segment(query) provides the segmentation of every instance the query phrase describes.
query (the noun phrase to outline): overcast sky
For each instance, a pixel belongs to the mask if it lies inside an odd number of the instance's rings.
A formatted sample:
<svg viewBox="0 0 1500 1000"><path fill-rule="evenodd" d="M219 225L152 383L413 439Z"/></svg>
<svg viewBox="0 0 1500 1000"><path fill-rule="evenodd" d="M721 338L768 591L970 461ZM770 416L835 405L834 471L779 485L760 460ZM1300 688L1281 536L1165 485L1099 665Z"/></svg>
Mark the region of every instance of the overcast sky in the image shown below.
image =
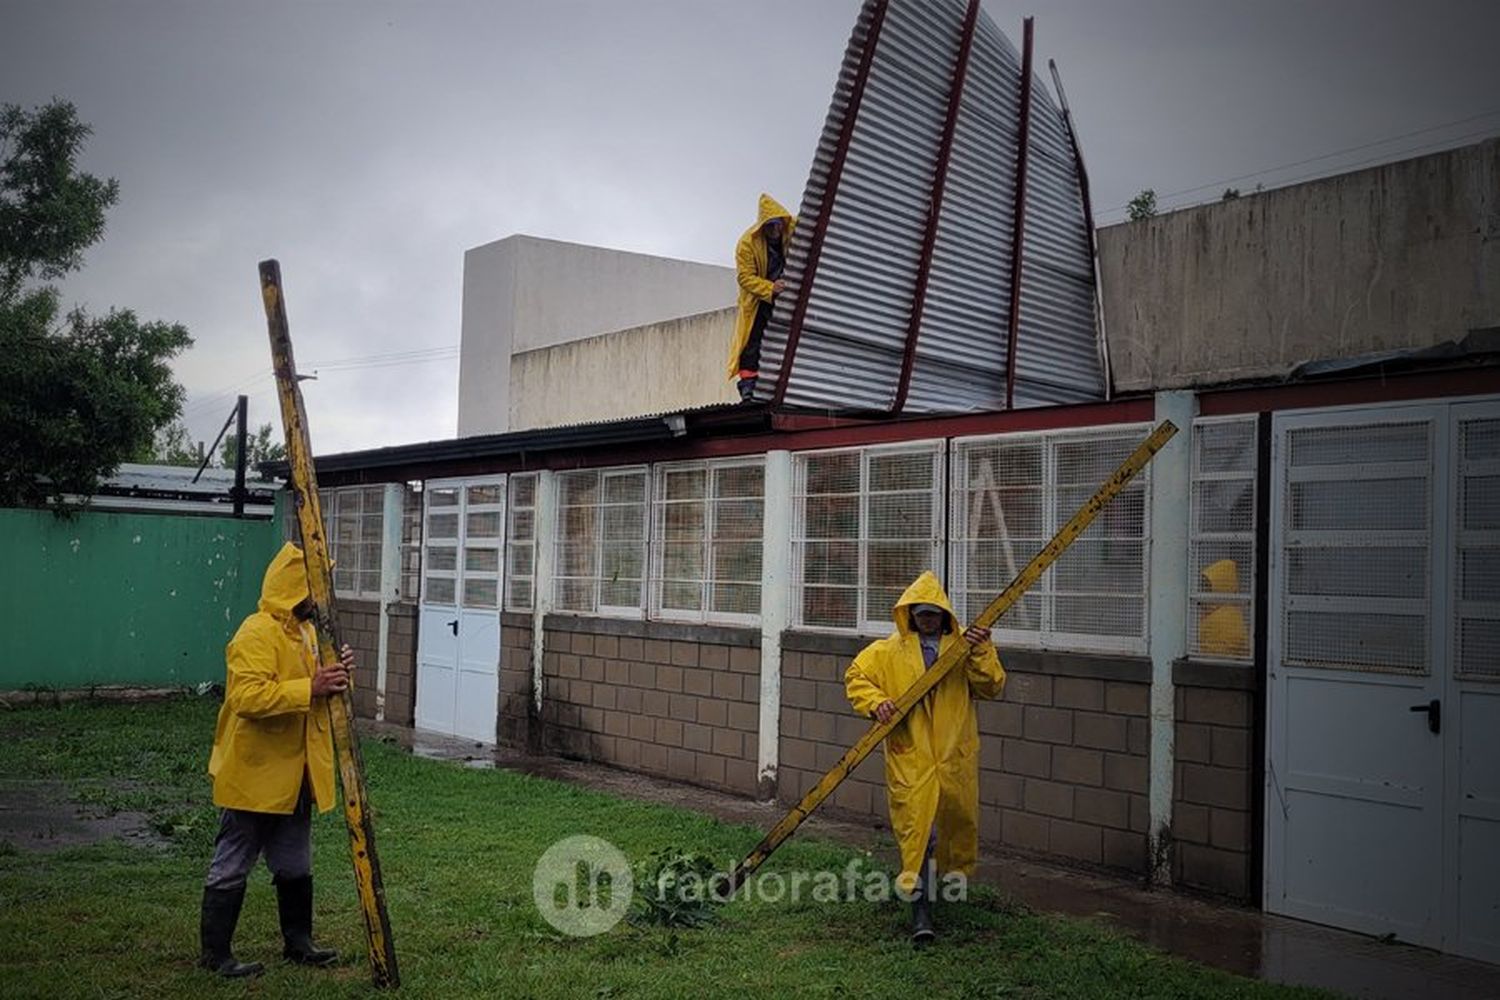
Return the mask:
<svg viewBox="0 0 1500 1000"><path fill-rule="evenodd" d="M317 453L452 437L455 427L463 251L518 232L726 265L763 189L796 210L859 0L473 0L290 2L286 0L6 0L0 10L0 101L28 105L66 97L95 128L83 166L121 183L106 236L64 291L69 303L185 323L197 342L175 365L189 396L186 420L195 438L213 438L239 391L251 395L251 423L278 422L255 270L260 258L280 258L300 369L322 368L319 380L303 384ZM1119 221L1129 197L1151 186L1165 208L1217 198L1229 184L1248 191L1500 134L1500 3L1495 0L1240 0L1076 0L1042 5L983 0L986 13L1017 43L1024 14L1035 14L1038 63L1056 59L1077 124L1100 224Z"/></svg>

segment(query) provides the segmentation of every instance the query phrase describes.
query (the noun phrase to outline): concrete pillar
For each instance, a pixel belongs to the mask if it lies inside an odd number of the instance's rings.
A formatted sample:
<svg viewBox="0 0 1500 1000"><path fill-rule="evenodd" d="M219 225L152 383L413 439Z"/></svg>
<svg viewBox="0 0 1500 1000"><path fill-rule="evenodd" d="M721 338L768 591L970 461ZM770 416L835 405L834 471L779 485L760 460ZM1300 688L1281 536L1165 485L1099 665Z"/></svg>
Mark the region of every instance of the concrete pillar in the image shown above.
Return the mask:
<svg viewBox="0 0 1500 1000"><path fill-rule="evenodd" d="M540 719L543 695L544 620L553 608L556 547L555 543L557 519L557 482L555 472L542 469L537 475L534 522L535 553L534 560L534 587L532 621L532 670L534 722ZM535 725L530 727L532 742L536 741L540 734Z"/></svg>
<svg viewBox="0 0 1500 1000"><path fill-rule="evenodd" d="M376 688L375 693L375 720L384 722L388 671L390 616L390 606L399 600L402 562L401 544L402 540L406 486L401 483L385 484L382 496L382 522Z"/></svg>
<svg viewBox="0 0 1500 1000"><path fill-rule="evenodd" d="M764 478L763 555L761 590L761 643L759 737L757 769L759 795L766 800L775 799L779 751L779 733L781 692L781 636L791 621L793 590L791 548L791 528L793 517L793 472L791 452L778 450L766 453Z"/></svg>
<svg viewBox="0 0 1500 1000"><path fill-rule="evenodd" d="M1188 549L1191 508L1191 431L1197 403L1191 391L1168 391L1155 395L1155 421L1170 420L1178 427L1178 433L1152 461L1150 494L1149 653L1152 664L1150 702L1148 875L1152 885L1170 885L1172 878L1172 805L1174 786L1175 689L1172 676L1173 664L1186 653L1186 620L1188 596Z"/></svg>

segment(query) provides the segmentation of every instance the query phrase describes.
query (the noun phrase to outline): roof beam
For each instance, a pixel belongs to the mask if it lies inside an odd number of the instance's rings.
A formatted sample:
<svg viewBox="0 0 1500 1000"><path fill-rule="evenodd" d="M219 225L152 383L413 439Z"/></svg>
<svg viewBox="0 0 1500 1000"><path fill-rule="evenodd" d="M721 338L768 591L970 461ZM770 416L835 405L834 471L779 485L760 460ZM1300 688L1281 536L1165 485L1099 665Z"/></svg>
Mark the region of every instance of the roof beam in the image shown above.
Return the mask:
<svg viewBox="0 0 1500 1000"><path fill-rule="evenodd" d="M1033 70L1033 18L1028 17L1023 20L1023 53L1021 75L1018 150L1015 174L1015 198L1007 348L1006 383L1006 409L1013 409L1016 372L1023 262L1027 178Z"/></svg>

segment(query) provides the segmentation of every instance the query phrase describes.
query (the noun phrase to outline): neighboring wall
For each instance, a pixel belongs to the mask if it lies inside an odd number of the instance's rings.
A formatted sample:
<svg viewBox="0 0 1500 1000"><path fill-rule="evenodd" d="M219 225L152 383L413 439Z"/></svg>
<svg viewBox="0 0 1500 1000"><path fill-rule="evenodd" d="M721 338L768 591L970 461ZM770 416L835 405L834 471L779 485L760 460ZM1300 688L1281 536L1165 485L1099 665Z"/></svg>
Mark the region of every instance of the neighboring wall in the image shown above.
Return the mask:
<svg viewBox="0 0 1500 1000"><path fill-rule="evenodd" d="M731 307L518 354L512 357L510 379L510 430L519 430L615 419L737 401L738 396L724 369L737 310Z"/></svg>
<svg viewBox="0 0 1500 1000"><path fill-rule="evenodd" d="M1485 143L1104 228L1097 233L1105 323L1116 391L1174 388L1283 374L1305 361L1428 346L1464 337L1471 330L1500 326L1500 138Z"/></svg>
<svg viewBox="0 0 1500 1000"><path fill-rule="evenodd" d="M979 703L980 753L980 837L986 842L1134 873L1146 871L1148 698L1149 662L1134 658L1002 651L1008 681L1001 700ZM844 694L843 670L867 640L789 632L783 640L782 725L778 795L785 805L796 803L870 726L852 713ZM881 751L867 759L835 793L830 806L852 817L888 823Z"/></svg>
<svg viewBox="0 0 1500 1000"><path fill-rule="evenodd" d="M0 690L37 686L60 688L105 684L162 686L225 680L224 648L244 617L256 609L264 569L282 542L274 520L84 511L65 521L44 510L0 509L0 545L4 571L0 575Z"/></svg>
<svg viewBox="0 0 1500 1000"><path fill-rule="evenodd" d="M398 602L389 606L385 721L409 726L414 720L417 604ZM356 662L353 695L356 716L375 719L379 656L379 601L340 599L337 605L342 640L355 650Z"/></svg>
<svg viewBox="0 0 1500 1000"><path fill-rule="evenodd" d="M738 293L732 268L518 235L468 250L465 254L457 435L461 437L508 431L511 356L517 354L734 305ZM663 365L677 364L678 358L662 358ZM669 406L652 404L658 413Z"/></svg>

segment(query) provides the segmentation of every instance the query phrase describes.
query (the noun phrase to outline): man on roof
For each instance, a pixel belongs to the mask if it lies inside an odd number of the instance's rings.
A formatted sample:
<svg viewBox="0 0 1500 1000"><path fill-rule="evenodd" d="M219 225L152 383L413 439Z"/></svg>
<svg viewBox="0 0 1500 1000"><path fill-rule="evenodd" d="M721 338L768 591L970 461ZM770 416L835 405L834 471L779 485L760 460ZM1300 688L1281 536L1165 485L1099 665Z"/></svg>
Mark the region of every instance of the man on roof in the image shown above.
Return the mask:
<svg viewBox="0 0 1500 1000"><path fill-rule="evenodd" d="M885 722L895 714L895 702L948 648L966 642L965 658L887 735L883 749L891 827L901 853L900 888L913 895L913 941L921 946L934 938L931 904L938 878L950 874L972 875L978 852L978 731L975 698L994 699L1004 690L1005 674L987 628L971 627L962 633L948 598L935 574L926 570L904 591L892 610L895 632L861 651L845 673L846 694L855 712Z"/></svg>
<svg viewBox="0 0 1500 1000"><path fill-rule="evenodd" d="M795 222L790 213L770 195L761 193L757 220L738 240L735 253L738 286L738 310L728 363L728 377L736 381L741 400L751 400L756 385L763 334L771 315L774 299L784 288L782 273Z"/></svg>
<svg viewBox="0 0 1500 1000"><path fill-rule="evenodd" d="M218 716L208 771L213 779L213 801L222 809L214 854L205 882L200 925L201 966L228 978L260 974L262 964L237 962L230 948L250 873L262 854L274 879L285 958L298 964L329 965L337 959L336 951L319 948L312 942L311 807L328 812L336 803L331 732L327 698L346 690L354 668L353 650L344 645L338 664L319 666L312 603L302 550L286 542L266 569L257 611L245 619L228 646L225 700Z"/></svg>

